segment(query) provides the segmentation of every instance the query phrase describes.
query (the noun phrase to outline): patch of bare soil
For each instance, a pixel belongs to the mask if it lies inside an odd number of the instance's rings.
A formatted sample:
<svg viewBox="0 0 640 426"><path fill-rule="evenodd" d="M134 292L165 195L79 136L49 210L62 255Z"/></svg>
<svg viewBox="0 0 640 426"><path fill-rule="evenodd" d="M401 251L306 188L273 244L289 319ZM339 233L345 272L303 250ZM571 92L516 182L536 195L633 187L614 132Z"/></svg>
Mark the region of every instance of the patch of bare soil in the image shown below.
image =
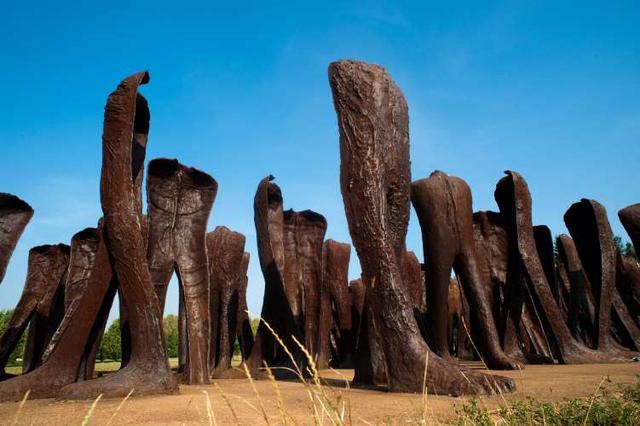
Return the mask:
<svg viewBox="0 0 640 426"><path fill-rule="evenodd" d="M254 381L259 397L257 397L249 381L245 379L218 380L209 386L181 386L179 395L140 397L131 396L118 411L122 399L103 399L98 402L88 424L102 425L112 420L112 424L140 425L147 424L209 424L206 392L210 399L216 424L237 424L258 425L267 423L261 409L263 405L270 424L282 424L283 411L299 424L313 424L314 414L306 389L301 383L280 381L277 384L284 410L279 410L277 394L270 381ZM492 408L511 400L531 397L547 401L591 396L603 381L610 386L634 383L640 371L640 363L610 364L555 366L527 366L524 370L498 373L515 378L518 388L517 392L509 395L479 398L480 403ZM350 409L352 424L380 423L403 424L413 423L422 414L424 401L428 417L440 422L455 417L455 405L460 405L470 399L428 395L425 402L421 394L400 394L381 391L345 388L341 375L351 378L353 373L350 369L337 372L325 371L320 374L327 381L326 392L335 402L338 394ZM17 403L0 403L0 424L10 424L18 414L18 424L67 425L81 424L93 401L63 401L50 399L46 400L28 400L19 413ZM231 405L233 413L223 396L221 390Z"/></svg>

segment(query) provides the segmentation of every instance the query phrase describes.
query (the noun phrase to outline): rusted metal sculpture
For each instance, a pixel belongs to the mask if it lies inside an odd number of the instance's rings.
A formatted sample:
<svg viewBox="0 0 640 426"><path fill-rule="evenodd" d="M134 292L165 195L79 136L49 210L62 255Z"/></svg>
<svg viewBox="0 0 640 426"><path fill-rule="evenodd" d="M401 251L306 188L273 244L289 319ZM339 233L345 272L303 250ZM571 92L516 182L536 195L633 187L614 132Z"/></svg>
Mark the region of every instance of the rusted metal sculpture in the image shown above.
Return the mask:
<svg viewBox="0 0 640 426"><path fill-rule="evenodd" d="M238 292L238 302L236 326L236 335L238 339L242 357L245 361L250 355L254 341L254 338L248 311L246 295L248 284L248 278L247 273L250 257L249 253L245 252L242 259L239 273L242 278L239 285Z"/></svg>
<svg viewBox="0 0 640 426"><path fill-rule="evenodd" d="M0 193L0 230L3 230L0 234L0 283L3 281L10 258L26 226L32 217L34 212L30 205L16 196L6 193Z"/></svg>
<svg viewBox="0 0 640 426"><path fill-rule="evenodd" d="M214 231L207 234L206 239L209 262L210 286L210 307L211 327L209 369L213 378L224 378L231 366L231 361L236 334L238 314L237 313L239 290L241 283L246 278L246 271L241 270L244 256L245 236L219 225Z"/></svg>
<svg viewBox="0 0 640 426"><path fill-rule="evenodd" d="M432 353L421 335L402 281L401 266L410 208L410 175L408 117L406 102L401 92L382 67L352 61L339 61L329 65L329 77L340 132L341 174L341 187L350 233L361 263L363 280L367 285L367 299L379 332L379 344L384 354L389 389L393 391L418 392L423 390L424 369L428 358L427 389L438 394L456 394L483 393L512 390L515 385L511 379L487 376L471 371L460 372L459 368Z"/></svg>
<svg viewBox="0 0 640 426"><path fill-rule="evenodd" d="M322 215L310 210L298 211L288 210L283 213L284 217L285 247L285 286L292 310L299 326L303 329L305 347L312 357L316 358L318 354L318 327L320 323L320 314L322 275L322 248L327 225L326 219Z"/></svg>
<svg viewBox="0 0 640 426"><path fill-rule="evenodd" d="M287 365L292 367L291 362L279 347L269 327L280 337L293 356L296 363L303 368L306 364L304 355L293 340L293 336L300 342L304 341L303 333L295 320L285 288L283 276L285 268L284 228L283 201L280 188L272 182L274 176L267 176L259 184L254 200L254 215L258 244L258 253L261 267L265 280L265 289L261 316L262 320L258 327L252 351L246 363L251 374L255 377L260 376L260 368L266 363L271 366L276 365ZM288 375L285 370L274 370L277 376Z"/></svg>
<svg viewBox="0 0 640 426"><path fill-rule="evenodd" d="M618 252L617 261L616 286L623 300L627 307L632 319L638 325L640 325L640 264L635 258L623 256Z"/></svg>
<svg viewBox="0 0 640 426"><path fill-rule="evenodd" d="M501 212L504 217L509 236L510 249L520 266L523 274L523 287L528 288L535 301L535 306L541 307L539 315L548 328L547 338L553 339L557 351L555 355L560 362L569 363L606 362L608 358L605 354L589 349L575 340L562 316L562 312L555 301L551 288L547 282L543 267L536 248L531 215L532 210L531 196L525 181L516 171L506 171L506 175L498 182L495 192L495 197Z"/></svg>
<svg viewBox="0 0 640 426"><path fill-rule="evenodd" d="M322 281L320 310L318 332L318 353L317 364L318 368L328 368L330 359L330 340L333 328L334 335L337 340L335 349L333 353L334 365L343 362L348 351L344 344L350 339L352 322L351 313L351 305L349 297L348 274L351 246L347 244L330 239L324 242L322 268Z"/></svg>
<svg viewBox="0 0 640 426"><path fill-rule="evenodd" d="M567 210L564 217L566 225L574 239L576 248L585 270L593 297L595 310L594 327L594 348L599 350L617 354L621 359L628 358L627 354L622 353L614 343L611 333L611 315L612 307L618 321L616 325L623 328L626 335L632 339L634 349L640 346L640 331L629 315L625 305L619 295L615 285L617 254L613 241L613 237L604 206L593 200L584 199L574 204Z"/></svg>
<svg viewBox="0 0 640 426"><path fill-rule="evenodd" d="M51 338L47 325L49 317L56 302L56 296L60 295L61 282L69 262L69 247L62 244L57 245L45 245L32 248L29 252L27 275L22 295L15 308L4 333L0 338L0 377L4 377L4 370L8 359L30 322L38 328L44 328L44 330L38 330L32 327L27 347L27 361L25 372L33 369L39 361L43 350L42 346L46 344L45 340ZM33 340L39 335L43 339L39 341Z"/></svg>
<svg viewBox="0 0 640 426"><path fill-rule="evenodd" d="M471 351L472 344L471 339L481 341L481 338L475 339L471 336L472 330L472 325L469 305L462 289L457 279L450 279L447 304L448 308L447 326L449 353L459 360L469 360L473 359L473 355ZM481 330L476 330L475 337L477 337Z"/></svg>
<svg viewBox="0 0 640 426"><path fill-rule="evenodd" d="M560 261L565 269L568 281L570 286L568 311L567 316L567 323L572 335L583 343L588 346L593 346L594 326L595 310L593 296L591 290L589 280L584 271L583 266L572 238L562 233L557 239L557 247Z"/></svg>
<svg viewBox="0 0 640 426"><path fill-rule="evenodd" d="M413 251L405 251L402 261L403 261L401 270L403 277L403 282L406 287L415 318L422 335L426 340L428 338L427 325L427 313L425 279L425 275L421 265L417 257Z"/></svg>
<svg viewBox="0 0 640 426"><path fill-rule="evenodd" d="M111 286L112 272L107 251L100 230L93 228L88 228L75 235L72 239L68 273L65 288L70 290L64 294L70 302L66 309L64 318L51 340L41 359L41 366L30 372L14 378L0 384L0 400L19 400L27 390L31 390L30 397L42 398L59 396L62 387L74 382L84 375L81 366L89 347L93 346L97 321L110 292L112 298L115 293ZM82 291L75 291L70 288L82 289Z"/></svg>
<svg viewBox="0 0 640 426"><path fill-rule="evenodd" d="M169 367L163 336L160 306L152 284L145 252L146 245L143 239L141 200L136 185L143 170L143 162L149 128L149 111L146 100L138 93L138 86L149 81L148 72L141 72L125 79L109 97L105 109L105 119L103 137L103 158L101 182L101 201L104 218L105 243L126 304L129 309L129 322L131 329L131 356L127 366L112 375L70 385L63 389L64 396L77 398L94 397L99 394L110 396L126 395L133 387L137 394L171 392L176 391L176 383Z"/></svg>
<svg viewBox="0 0 640 426"><path fill-rule="evenodd" d="M640 257L640 203L623 208L618 213L620 221L630 237L635 249L636 254Z"/></svg>
<svg viewBox="0 0 640 426"><path fill-rule="evenodd" d="M155 159L150 162L148 168L147 188L149 201L148 206L149 239L147 253L152 283L159 299L161 311L164 310L167 287L174 270L178 277L184 309L180 316L186 324L187 332L180 341L186 344L187 354L185 369L183 373L185 382L191 384L209 383L209 352L210 330L209 295L209 277L205 238L207 222L217 191L217 183L211 176L194 168L184 166L174 159ZM180 346L184 353L184 345Z"/></svg>
<svg viewBox="0 0 640 426"><path fill-rule="evenodd" d="M421 226L425 257L427 300L430 336L435 352L445 358L451 358L449 351L448 315L447 306L450 276L453 269L458 277L470 305L473 317L483 332L477 334L481 339L478 344L485 362L490 369L512 369L519 368L518 364L504 353L501 347L493 315L479 269L473 236L473 220L471 193L467 184L460 178L449 176L437 170L427 178L416 181L412 184L411 197Z"/></svg>

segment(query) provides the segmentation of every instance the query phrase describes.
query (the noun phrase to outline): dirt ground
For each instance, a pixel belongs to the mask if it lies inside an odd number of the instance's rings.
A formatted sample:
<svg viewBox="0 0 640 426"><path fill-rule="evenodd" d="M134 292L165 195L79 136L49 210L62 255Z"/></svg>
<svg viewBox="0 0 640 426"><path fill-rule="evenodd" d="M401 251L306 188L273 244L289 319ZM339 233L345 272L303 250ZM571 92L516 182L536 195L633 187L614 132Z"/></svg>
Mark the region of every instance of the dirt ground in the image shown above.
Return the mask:
<svg viewBox="0 0 640 426"><path fill-rule="evenodd" d="M270 424L281 424L281 412L277 407L278 399L270 381L256 381L255 385L260 396L259 401L248 380L217 380L215 385L201 386L181 386L179 395L147 397L131 397L117 410L123 399L103 399L98 402L88 424L103 425L112 420L112 424L208 424L206 391L210 397L216 424L236 424L235 418L221 394L220 389L227 397L241 424L257 425L267 423L260 412L260 403L264 405ZM513 394L503 396L507 400L520 399L530 397L551 401L592 395L606 377L605 384L610 387L635 382L640 372L640 363L623 364L574 365L566 366L527 366L525 370L500 373L515 378L518 390ZM377 424L381 423L412 424L423 409L423 395L390 393L380 391L349 389L340 386L334 386L326 391L336 396L341 392L343 400L350 404L352 424ZM50 399L46 400L28 400L22 410L18 412L18 403L0 403L0 424L10 424L18 414L17 424L81 425L93 401L63 401ZM313 414L308 395L302 383L288 382L278 382L278 386L286 412L299 424L313 424ZM426 400L427 414L437 423L455 417L455 405L459 405L469 399L429 395ZM480 398L480 403L493 408L504 402L502 395L488 398ZM339 374L325 370L321 375L328 379L340 379ZM340 370L340 374L350 378L353 372L349 370ZM332 384L336 385L339 380L331 380Z"/></svg>

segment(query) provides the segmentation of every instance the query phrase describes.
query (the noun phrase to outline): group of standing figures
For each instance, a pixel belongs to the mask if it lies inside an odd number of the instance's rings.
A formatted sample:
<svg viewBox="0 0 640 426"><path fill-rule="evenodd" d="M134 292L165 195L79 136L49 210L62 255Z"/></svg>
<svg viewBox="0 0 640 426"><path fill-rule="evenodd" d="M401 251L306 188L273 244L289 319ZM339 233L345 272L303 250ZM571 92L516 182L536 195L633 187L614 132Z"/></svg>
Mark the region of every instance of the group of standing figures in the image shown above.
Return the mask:
<svg viewBox="0 0 640 426"><path fill-rule="evenodd" d="M178 391L176 376L169 368L161 324L168 284L174 272L179 280L179 377L187 384L204 384L215 378L263 377L267 365L275 377L290 376L293 368L354 368L354 384L405 392L429 392L452 395L509 392L516 388L512 379L465 369L455 359L478 357L491 369L519 369L527 363L625 362L640 349L640 266L635 258L624 257L615 246L604 206L586 198L570 206L563 218L571 235L560 235L554 244L549 228L532 224L532 197L522 176L511 170L496 185L495 196L499 212L473 212L470 188L462 179L437 171L412 183L409 154L408 110L403 94L382 67L353 61L340 61L329 65L329 76L340 133L340 183L351 238L361 265L361 278L348 282L351 245L325 239L327 220L317 212L284 210L283 194L270 175L260 182L253 201L259 261L266 282L260 324L253 336L246 303L248 256L244 235L222 226L207 234L207 222L216 196L217 183L210 175L170 159L154 159L147 164L147 215L142 212L142 182L150 114L147 102L137 89L150 80L146 71L126 78L108 98L105 110L100 194L103 215L95 228L87 228L74 235L70 243L31 248L25 288L5 332L0 338L0 400L17 400L30 390L32 397L87 398L102 394L110 396ZM12 195L0 194L0 281L19 238L34 213L27 203ZM115 295L119 296L123 358L120 371L95 378L95 358ZM404 244L412 203L422 228L423 263ZM619 211L620 219L640 254L640 203ZM28 332L22 374L11 378L3 372L9 356L23 332ZM232 366L233 349L237 338L246 371Z"/></svg>

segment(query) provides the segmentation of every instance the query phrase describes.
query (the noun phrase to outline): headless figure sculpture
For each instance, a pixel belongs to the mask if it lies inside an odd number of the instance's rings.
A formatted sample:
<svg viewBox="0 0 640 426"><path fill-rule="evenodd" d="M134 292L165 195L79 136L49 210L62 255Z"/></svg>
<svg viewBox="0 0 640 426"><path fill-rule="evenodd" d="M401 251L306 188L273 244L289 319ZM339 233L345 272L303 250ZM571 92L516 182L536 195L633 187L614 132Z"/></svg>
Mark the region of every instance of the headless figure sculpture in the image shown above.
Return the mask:
<svg viewBox="0 0 640 426"><path fill-rule="evenodd" d="M183 372L186 383L193 384L209 383L209 341L210 337L209 290L209 278L205 239L207 222L217 191L217 183L211 176L196 169L183 166L176 160L156 159L149 162L147 178L149 235L147 254L152 282L158 296L161 310L164 310L167 287L174 270L178 278L184 308L180 313L180 322L186 324L186 335L182 335L181 342L186 342L187 356Z"/></svg>
<svg viewBox="0 0 640 426"><path fill-rule="evenodd" d="M23 231L33 215L34 211L26 202L11 194L5 193L0 193L0 284L3 280L7 266L11 256Z"/></svg>
<svg viewBox="0 0 640 426"><path fill-rule="evenodd" d="M483 358L490 369L516 369L520 366L505 354L501 347L492 311L478 267L475 250L470 189L462 179L449 176L437 170L429 178L418 180L412 184L412 201L422 229L425 258L428 315L431 340L436 353L445 358L451 358L449 351L449 334L447 328L448 318L447 305L450 277L452 268L459 277L475 319L481 326L483 340L479 342Z"/></svg>

